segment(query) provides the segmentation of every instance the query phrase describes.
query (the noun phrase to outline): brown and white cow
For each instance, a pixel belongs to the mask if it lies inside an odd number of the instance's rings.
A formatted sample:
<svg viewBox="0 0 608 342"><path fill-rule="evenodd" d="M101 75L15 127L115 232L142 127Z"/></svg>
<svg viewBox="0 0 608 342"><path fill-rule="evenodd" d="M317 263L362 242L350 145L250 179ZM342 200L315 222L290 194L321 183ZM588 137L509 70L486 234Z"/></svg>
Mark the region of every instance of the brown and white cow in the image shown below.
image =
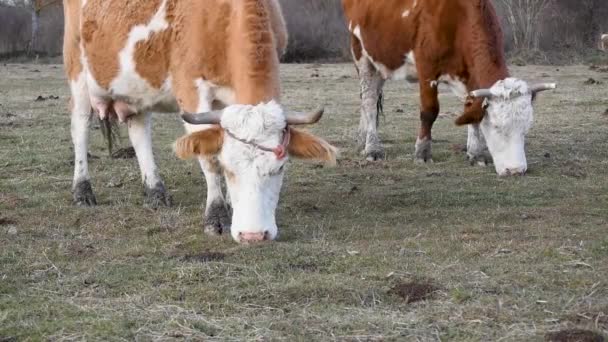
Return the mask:
<svg viewBox="0 0 608 342"><path fill-rule="evenodd" d="M599 46L600 50L605 51L607 51L608 49L608 34L601 34L600 39Z"/></svg>
<svg viewBox="0 0 608 342"><path fill-rule="evenodd" d="M96 200L92 190L87 163L88 127L92 108L102 117L114 116L128 124L129 137L136 152L148 201L153 205L169 205L170 200L156 166L151 143L151 112L182 112L188 134L175 144L177 155L182 158L197 157L206 179L207 195L205 214L205 231L214 234L231 229L232 238L239 241L273 240L278 232L274 216L288 154L300 158L335 162L336 149L323 140L289 125L314 123L320 119L322 111L309 114L286 113L280 105L279 58L286 46L287 34L278 0L64 0L65 20L64 60L72 95L72 136L75 152L74 201L82 205L95 205ZM233 211L232 220L229 215L230 209L221 187L222 173L225 177Z"/></svg>
<svg viewBox="0 0 608 342"><path fill-rule="evenodd" d="M554 88L554 83L530 86L524 81L509 77L503 50L503 37L495 11L490 0L341 0L351 35L352 52L360 78L362 99L359 139L368 160L375 160L384 158L384 150L377 132L378 105L385 79L405 79L415 64L420 90L421 112L421 124L416 144L415 155L417 161L426 162L431 161L431 129L439 113L438 84L445 83L466 102L464 112L456 121L456 125L469 125L468 148L467 154L471 161L485 164L488 149L493 159L497 173L501 175L523 174L527 168L524 145L525 136L533 121L532 100L536 92ZM475 90L484 90L474 93L469 93Z"/></svg>

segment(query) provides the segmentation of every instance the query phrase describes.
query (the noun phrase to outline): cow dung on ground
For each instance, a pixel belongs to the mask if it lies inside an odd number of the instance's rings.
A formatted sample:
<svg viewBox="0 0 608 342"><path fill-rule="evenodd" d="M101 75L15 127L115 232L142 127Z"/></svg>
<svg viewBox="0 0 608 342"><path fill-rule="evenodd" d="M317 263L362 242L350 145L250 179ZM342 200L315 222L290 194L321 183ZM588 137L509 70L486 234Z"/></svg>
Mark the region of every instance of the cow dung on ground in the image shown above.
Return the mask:
<svg viewBox="0 0 608 342"><path fill-rule="evenodd" d="M432 296L438 291L438 287L428 281L414 281L410 282L397 284L388 292L397 295L406 301L407 304L425 300L432 299Z"/></svg>
<svg viewBox="0 0 608 342"><path fill-rule="evenodd" d="M601 335L597 333L590 331L579 329L569 329L556 332L548 333L545 336L545 341L548 342L604 342L605 338Z"/></svg>

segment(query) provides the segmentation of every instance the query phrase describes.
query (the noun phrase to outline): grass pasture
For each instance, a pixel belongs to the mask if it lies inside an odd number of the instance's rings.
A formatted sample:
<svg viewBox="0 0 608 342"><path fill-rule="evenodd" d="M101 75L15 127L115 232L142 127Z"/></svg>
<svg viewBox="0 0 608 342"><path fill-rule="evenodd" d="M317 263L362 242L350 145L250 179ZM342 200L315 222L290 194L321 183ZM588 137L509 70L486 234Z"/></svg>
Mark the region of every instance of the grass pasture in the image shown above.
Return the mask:
<svg viewBox="0 0 608 342"><path fill-rule="evenodd" d="M277 214L281 233L278 242L257 246L238 246L229 237L213 239L202 234L202 206L205 196L205 181L196 163L177 160L170 146L183 133L176 115L156 115L154 126L155 153L168 189L172 192L175 207L153 211L144 208L139 172L135 159L109 159L99 130L92 130L90 169L99 206L88 209L71 205L72 151L67 110L68 90L60 65L9 64L0 67L0 341L45 340L171 341L176 340L499 341L558 340L563 329L580 329L606 336L608 332L608 114L608 74L583 66L565 67L533 66L512 68L513 74L529 80L558 82L558 90L541 94L536 103L535 124L528 138L529 175L523 177L499 179L492 168L471 167L465 160L466 129L455 127L452 122L461 105L448 91L442 92L442 115L434 127L434 164L417 165L412 161L418 112L417 88L390 81L385 88L385 116L381 118L381 136L386 144L388 161L377 163L364 162L355 150L354 132L358 123L358 83L353 65L282 65L283 104L299 111L327 104L325 118L312 130L341 148L341 159L337 168L324 168L296 161L290 163ZM604 84L584 84L590 77ZM123 146L129 140L123 130Z"/></svg>

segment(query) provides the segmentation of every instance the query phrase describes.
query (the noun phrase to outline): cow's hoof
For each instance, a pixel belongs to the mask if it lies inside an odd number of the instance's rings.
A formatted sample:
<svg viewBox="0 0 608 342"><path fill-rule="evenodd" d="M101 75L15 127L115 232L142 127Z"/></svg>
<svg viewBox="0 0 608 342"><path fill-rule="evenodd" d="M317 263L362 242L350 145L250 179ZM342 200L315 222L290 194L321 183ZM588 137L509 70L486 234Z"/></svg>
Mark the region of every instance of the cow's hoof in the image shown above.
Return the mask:
<svg viewBox="0 0 608 342"><path fill-rule="evenodd" d="M471 166L479 166L484 167L488 166L491 162L491 157L488 156L483 154L481 155L475 155L467 154L467 158Z"/></svg>
<svg viewBox="0 0 608 342"><path fill-rule="evenodd" d="M144 202L144 207L152 209L157 209L164 206L169 208L172 204L172 198L167 192L164 185L165 184L158 182L152 189L147 186L144 187L144 192L145 197Z"/></svg>
<svg viewBox="0 0 608 342"><path fill-rule="evenodd" d="M433 159L429 157L417 158L415 158L415 163L420 165L425 164L430 164L434 163Z"/></svg>
<svg viewBox="0 0 608 342"><path fill-rule="evenodd" d="M93 192L91 184L89 180L85 180L79 182L74 186L73 195L75 205L80 206L88 207L97 205L97 201Z"/></svg>
<svg viewBox="0 0 608 342"><path fill-rule="evenodd" d="M386 156L384 150L374 150L372 151L366 151L365 156L366 156L366 160L372 162L384 160Z"/></svg>
<svg viewBox="0 0 608 342"><path fill-rule="evenodd" d="M415 146L415 162L418 164L431 163L433 162L432 158L431 147L431 139L418 139Z"/></svg>
<svg viewBox="0 0 608 342"><path fill-rule="evenodd" d="M211 236L218 236L224 234L229 234L231 225L231 219L229 211L224 203L220 201L217 201L212 203L206 211L206 214L204 218L204 233Z"/></svg>

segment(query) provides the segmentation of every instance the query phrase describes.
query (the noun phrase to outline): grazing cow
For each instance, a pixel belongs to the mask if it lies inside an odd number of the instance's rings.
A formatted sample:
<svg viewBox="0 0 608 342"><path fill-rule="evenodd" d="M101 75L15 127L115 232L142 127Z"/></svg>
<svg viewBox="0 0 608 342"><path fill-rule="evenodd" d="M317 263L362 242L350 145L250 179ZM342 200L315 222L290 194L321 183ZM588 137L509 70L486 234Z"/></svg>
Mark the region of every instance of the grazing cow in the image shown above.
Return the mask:
<svg viewBox="0 0 608 342"><path fill-rule="evenodd" d="M600 50L605 51L607 51L608 49L608 34L602 34L600 38Z"/></svg>
<svg viewBox="0 0 608 342"><path fill-rule="evenodd" d="M415 159L420 162L431 162L431 129L439 113L438 84L445 83L466 102L464 112L456 121L456 125L469 125L467 153L472 162L484 163L487 149L493 157L497 173L501 175L523 174L527 168L524 144L525 136L533 121L532 99L537 92L553 88L553 84L530 86L524 81L509 77L503 50L503 37L495 11L490 0L341 0L351 35L352 54L360 77L361 89L361 116L359 130L359 140L369 161L384 158L384 150L377 133L377 119L383 84L388 79L399 79L407 77L408 71L415 65L417 75L410 76L419 80L421 108L421 124L415 148Z"/></svg>
<svg viewBox="0 0 608 342"><path fill-rule="evenodd" d="M92 107L101 117L114 117L128 123L129 137L136 152L148 201L153 205L169 205L170 200L156 166L151 145L151 112L182 112L188 134L178 140L175 147L177 155L182 158L197 157L207 182L207 199L205 211L205 232L212 234L224 233L231 227L233 239L242 242L274 239L278 233L274 215L288 154L300 158L335 162L336 149L323 140L291 126L318 122L323 111L306 114L285 112L279 104L279 56L286 48L287 34L278 0L64 0L65 16L64 60L72 95L72 110L71 130L75 153L74 200L79 205L95 205L96 200L92 190L87 163L88 127ZM230 207L220 185L224 174L233 210L232 221L229 215Z"/></svg>

